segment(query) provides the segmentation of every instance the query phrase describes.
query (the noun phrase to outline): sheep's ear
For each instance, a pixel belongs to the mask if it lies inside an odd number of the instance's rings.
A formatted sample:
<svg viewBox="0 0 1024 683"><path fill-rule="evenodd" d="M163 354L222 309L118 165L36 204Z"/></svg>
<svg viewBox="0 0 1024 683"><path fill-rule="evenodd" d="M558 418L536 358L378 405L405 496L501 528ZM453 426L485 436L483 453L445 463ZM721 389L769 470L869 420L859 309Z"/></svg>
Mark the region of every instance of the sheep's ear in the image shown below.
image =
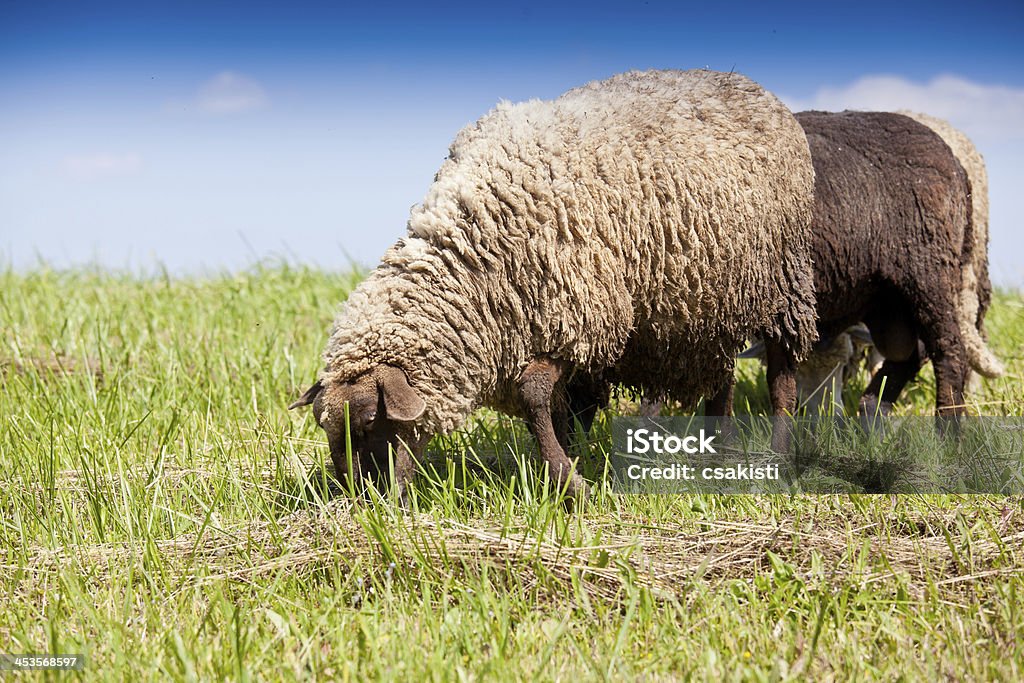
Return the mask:
<svg viewBox="0 0 1024 683"><path fill-rule="evenodd" d="M386 414L388 419L400 422L412 422L422 416L425 410L426 404L417 392L412 388L404 371L399 368L391 366L384 366L380 375L380 386L383 397Z"/></svg>
<svg viewBox="0 0 1024 683"><path fill-rule="evenodd" d="M299 407L307 406L313 403L317 396L323 388L321 381L319 380L303 393L301 397L287 407L290 410Z"/></svg>

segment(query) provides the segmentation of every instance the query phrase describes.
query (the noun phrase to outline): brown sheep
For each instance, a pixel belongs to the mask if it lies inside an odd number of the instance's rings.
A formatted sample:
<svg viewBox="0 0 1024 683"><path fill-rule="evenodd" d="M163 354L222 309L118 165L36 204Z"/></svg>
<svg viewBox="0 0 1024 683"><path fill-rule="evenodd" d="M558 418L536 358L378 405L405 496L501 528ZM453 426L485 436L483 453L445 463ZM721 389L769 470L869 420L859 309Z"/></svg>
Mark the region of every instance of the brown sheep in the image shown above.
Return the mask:
<svg viewBox="0 0 1024 683"><path fill-rule="evenodd" d="M861 112L832 113L811 111L795 115L808 137L816 176L812 236L819 333L828 338L838 335L854 323L865 322L878 349L887 360L862 397L862 412L873 412L879 401L891 405L890 387L904 386L907 374L916 374L921 362L918 339L932 360L936 379L936 403L939 416L963 414L963 391L969 364L960 322L963 318L960 293L965 265L974 262L969 179L949 147L934 131L906 116L891 113Z"/></svg>

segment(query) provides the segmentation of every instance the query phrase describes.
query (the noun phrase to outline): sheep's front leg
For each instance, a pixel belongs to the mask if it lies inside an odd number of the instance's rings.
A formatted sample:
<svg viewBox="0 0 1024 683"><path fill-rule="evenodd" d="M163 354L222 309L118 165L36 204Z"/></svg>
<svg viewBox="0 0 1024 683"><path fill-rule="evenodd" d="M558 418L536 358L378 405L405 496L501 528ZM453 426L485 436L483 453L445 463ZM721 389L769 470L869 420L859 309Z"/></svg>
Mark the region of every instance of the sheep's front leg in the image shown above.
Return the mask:
<svg viewBox="0 0 1024 683"><path fill-rule="evenodd" d="M709 418L716 417L731 417L733 413L733 406L735 381L733 376L730 376L725 385L721 388L712 396L707 398L705 404L705 416Z"/></svg>
<svg viewBox="0 0 1024 683"><path fill-rule="evenodd" d="M560 442L559 435L553 424L553 412L567 427L567 412L561 396L556 393L561 379L567 368L565 364L556 360L543 358L534 361L524 370L518 381L520 396L531 431L537 439L541 457L548 466L551 475L570 499L582 498L586 493L586 487L581 476L576 472Z"/></svg>
<svg viewBox="0 0 1024 683"><path fill-rule="evenodd" d="M370 459L353 450L350 462L345 452L344 443L331 443L330 456L334 467L336 480L344 492L356 495L363 493L365 489L365 479L370 476L374 466Z"/></svg>

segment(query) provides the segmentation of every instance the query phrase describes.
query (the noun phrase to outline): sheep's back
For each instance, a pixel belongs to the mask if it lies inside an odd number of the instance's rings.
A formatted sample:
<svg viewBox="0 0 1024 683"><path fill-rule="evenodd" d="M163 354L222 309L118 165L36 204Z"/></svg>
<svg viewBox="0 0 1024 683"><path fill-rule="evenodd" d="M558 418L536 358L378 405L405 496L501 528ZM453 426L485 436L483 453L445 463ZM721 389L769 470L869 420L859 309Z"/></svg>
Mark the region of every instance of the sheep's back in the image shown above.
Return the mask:
<svg viewBox="0 0 1024 683"><path fill-rule="evenodd" d="M621 379L691 397L720 381L746 337L758 333L791 338L801 356L813 340L813 309L807 239L813 179L806 139L790 113L774 96L743 76L706 71L631 72L573 90L555 100L502 105L459 134L426 199L410 216L409 233L458 258L464 277L476 278L480 286L476 302L498 324L527 331L523 348L500 351L510 361L548 353L595 371L620 363Z"/></svg>
<svg viewBox="0 0 1024 683"><path fill-rule="evenodd" d="M816 182L812 235L818 313L827 329L831 320L844 327L881 294L896 288L902 291L957 291L970 223L967 205L968 187L965 173L946 143L927 127L903 115L877 112L811 112L795 115L807 134L815 170Z"/></svg>

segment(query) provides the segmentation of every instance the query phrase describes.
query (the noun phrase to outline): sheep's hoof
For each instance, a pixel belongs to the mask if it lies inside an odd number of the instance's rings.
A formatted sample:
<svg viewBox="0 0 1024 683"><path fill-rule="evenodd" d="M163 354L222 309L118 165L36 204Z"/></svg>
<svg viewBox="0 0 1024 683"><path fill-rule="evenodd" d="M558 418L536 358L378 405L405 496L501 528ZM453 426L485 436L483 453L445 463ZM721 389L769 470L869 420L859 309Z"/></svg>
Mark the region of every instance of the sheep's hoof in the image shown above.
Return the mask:
<svg viewBox="0 0 1024 683"><path fill-rule="evenodd" d="M859 416L861 427L865 433L883 437L886 433L886 420L893 412L893 402L879 401L877 396L863 396L860 401L859 410Z"/></svg>
<svg viewBox="0 0 1024 683"><path fill-rule="evenodd" d="M573 473L572 477L564 486L564 494L563 503L569 511L573 511L589 494L589 489L585 481L579 473Z"/></svg>
<svg viewBox="0 0 1024 683"><path fill-rule="evenodd" d="M892 414L894 406L893 402L884 401L880 401L877 396L869 395L865 395L860 399L859 412L860 416L868 418L881 417L887 417Z"/></svg>

